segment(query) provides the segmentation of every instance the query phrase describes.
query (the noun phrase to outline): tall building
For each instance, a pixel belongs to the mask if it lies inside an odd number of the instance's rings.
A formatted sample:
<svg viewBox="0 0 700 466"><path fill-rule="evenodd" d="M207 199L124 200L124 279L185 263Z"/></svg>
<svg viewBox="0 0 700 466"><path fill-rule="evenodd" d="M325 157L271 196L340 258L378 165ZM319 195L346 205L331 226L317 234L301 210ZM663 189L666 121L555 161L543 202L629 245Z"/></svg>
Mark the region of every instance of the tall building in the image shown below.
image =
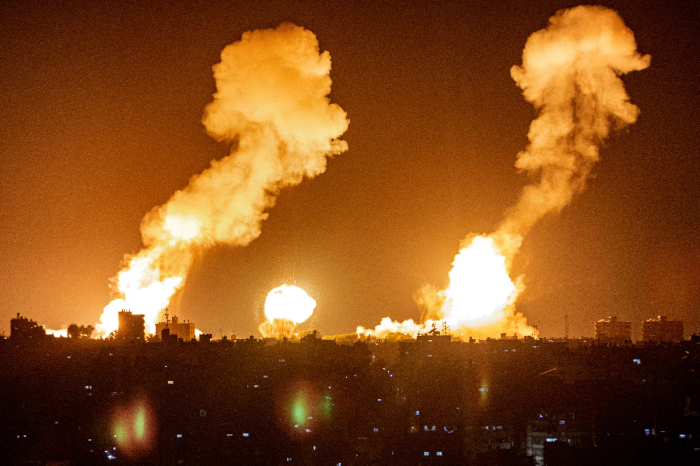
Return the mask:
<svg viewBox="0 0 700 466"><path fill-rule="evenodd" d="M182 339L184 341L190 341L196 338L195 333L195 323L187 321L183 322L179 322L178 316L173 316L172 321L160 322L156 324L156 335L161 336L163 329L169 329L169 335L173 337L177 336L178 339Z"/></svg>
<svg viewBox="0 0 700 466"><path fill-rule="evenodd" d="M643 324L643 341L658 342L678 342L683 340L683 336L684 330L682 321L669 321L666 316L662 315L651 319L646 320Z"/></svg>
<svg viewBox="0 0 700 466"><path fill-rule="evenodd" d="M145 341L145 323L143 314L132 314L131 311L123 310L118 313L118 335L119 339L128 340Z"/></svg>
<svg viewBox="0 0 700 466"><path fill-rule="evenodd" d="M11 332L10 337L13 339L38 339L46 337L46 333L43 326L39 326L36 321L21 316L18 312L17 317L11 320Z"/></svg>
<svg viewBox="0 0 700 466"><path fill-rule="evenodd" d="M622 344L627 341L631 341L631 325L629 321L618 321L616 316L612 316L607 319L601 319L595 323L595 338L605 343L611 343Z"/></svg>

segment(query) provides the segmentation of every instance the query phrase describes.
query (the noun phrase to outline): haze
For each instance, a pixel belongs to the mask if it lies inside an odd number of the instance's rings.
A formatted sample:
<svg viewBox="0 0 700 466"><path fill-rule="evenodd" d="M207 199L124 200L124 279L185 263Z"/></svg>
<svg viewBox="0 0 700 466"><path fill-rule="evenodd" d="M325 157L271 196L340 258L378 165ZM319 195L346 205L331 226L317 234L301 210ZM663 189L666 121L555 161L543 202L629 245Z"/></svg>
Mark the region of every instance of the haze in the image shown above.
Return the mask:
<svg viewBox="0 0 700 466"><path fill-rule="evenodd" d="M464 234L492 232L529 179L514 168L515 157L527 144L527 131L535 112L510 77L510 67L520 63L523 46L531 33L544 27L555 11L578 3L537 2L524 11L518 3L416 4L290 5L270 2L197 6L154 3L146 7L77 2L60 7L14 2L0 7L3 59L0 63L1 102L0 239L2 268L0 284L0 330L9 332L9 319L19 312L50 328L95 323L111 297L108 280L118 272L124 253L136 253L141 248L140 219L230 149L206 135L200 119L215 89L212 71L223 48L251 29L272 28L287 20L312 31L332 58L330 99L346 111L351 122L344 137L350 149L330 160L324 174L281 192L258 238L246 247L219 246L195 258L187 283L171 303L170 313L195 322L200 329L215 334L256 335L267 293L276 286L296 281L318 304L305 326L327 334L352 332L357 325L374 326L386 315L398 320L420 317L412 295L427 282L443 287ZM607 142L587 187L560 215L547 216L531 230L514 262L514 275L525 274L526 289L516 306L544 335L563 336L563 314L569 314L570 336L591 335L593 321L609 315L636 322L662 313L685 322L688 333L700 330L698 171L698 47L695 37L699 8L681 2L663 7L610 2L636 37L639 51L654 57L650 69L623 77L631 101L642 110L636 123Z"/></svg>

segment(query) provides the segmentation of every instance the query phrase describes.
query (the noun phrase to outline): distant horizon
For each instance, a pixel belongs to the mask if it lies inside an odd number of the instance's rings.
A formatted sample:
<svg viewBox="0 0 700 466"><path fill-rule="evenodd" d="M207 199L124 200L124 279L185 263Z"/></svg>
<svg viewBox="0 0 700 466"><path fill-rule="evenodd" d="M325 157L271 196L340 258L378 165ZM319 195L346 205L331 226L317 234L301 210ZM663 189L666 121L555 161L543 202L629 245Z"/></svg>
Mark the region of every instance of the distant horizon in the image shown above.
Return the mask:
<svg viewBox="0 0 700 466"><path fill-rule="evenodd" d="M6 48L0 74L1 151L0 178L0 333L10 335L9 321L18 311L50 329L66 329L69 324L95 325L115 294L113 277L144 247L141 229L145 217L238 144L202 123L217 90L213 67L222 60L221 51L249 31L272 30L287 22L312 33L330 58L329 90L325 104L341 108L351 123L340 137L349 149L327 148L332 155L297 185L273 185L279 192L274 205L265 204L259 238L207 243L189 257L189 274L169 301L170 312L194 323L209 334L259 335L267 293L285 283L299 285L318 305L301 329L315 328L326 334L350 334L359 326L374 328L384 318L419 321L425 309L416 302L426 286L443 291L465 236L494 234L513 211L525 186L539 178L516 167L517 155L528 148L530 125L539 113L523 96L523 75L511 69L523 65L523 52L532 34L545 28L557 11L577 5L565 0L539 0L523 5L479 0L449 4L384 2L358 5L341 1L288 3L271 0L253 4L157 2L137 6L83 0L51 7L42 2L9 0L0 7L0 35ZM513 309L546 336L565 336L565 314L571 338L592 333L595 321L613 315L632 323L632 336L641 338L641 321L661 315L683 322L686 336L700 331L700 172L696 167L700 142L700 69L698 33L700 3L641 4L612 0L604 6L616 11L634 36L639 54L652 57L648 68L620 76L631 103L640 109L635 122L606 137L585 188L575 192L569 204L544 216L532 226L512 260L510 278L523 285ZM188 218L178 217L185 224L179 238L190 242ZM330 118L338 128L323 135L334 139L343 125ZM300 117L284 122L297 131ZM250 80L246 97L260 83Z"/></svg>

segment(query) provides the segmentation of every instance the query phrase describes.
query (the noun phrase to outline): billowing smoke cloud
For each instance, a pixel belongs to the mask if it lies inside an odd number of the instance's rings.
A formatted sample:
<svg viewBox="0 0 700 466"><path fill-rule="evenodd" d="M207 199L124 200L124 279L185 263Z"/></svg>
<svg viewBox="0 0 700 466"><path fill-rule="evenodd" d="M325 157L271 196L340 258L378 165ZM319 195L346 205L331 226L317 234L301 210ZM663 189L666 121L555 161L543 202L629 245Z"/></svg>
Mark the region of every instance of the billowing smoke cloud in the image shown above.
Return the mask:
<svg viewBox="0 0 700 466"><path fill-rule="evenodd" d="M557 212L570 203L574 195L582 191L594 165L599 159L599 147L613 129L620 129L636 121L640 109L630 103L620 75L649 67L650 56L637 53L634 35L614 10L596 6L581 6L560 11L550 19L548 27L531 35L525 46L522 65L512 67L511 74L524 96L539 112L529 128L529 146L517 156L516 168L535 176L539 175L538 181L525 187L518 202L509 212L497 231L487 236L470 235L463 241L461 251L455 258L448 288L441 291L429 286L418 292L416 301L424 307L424 317L436 320L444 319L455 329L476 336L497 336L501 333L533 333L523 316L515 311L514 302L524 289L522 277L512 282L508 272L525 235L538 219L551 212ZM394 331L416 333L426 329L407 320ZM389 322L384 321L374 331L358 328L358 333L381 335L390 327Z"/></svg>
<svg viewBox="0 0 700 466"><path fill-rule="evenodd" d="M300 183L304 177L313 177L325 171L327 157L347 151L347 142L337 139L346 131L349 122L344 111L329 101L331 60L328 52L319 53L319 43L312 32L291 24L282 24L276 29L254 31L243 34L241 40L226 47L221 54L221 62L213 67L217 90L212 101L206 108L203 122L208 133L217 140L232 142L232 154L211 163L210 168L192 178L185 188L177 192L163 205L156 207L142 219L141 228L144 247L138 254L126 257L124 267L115 279L115 289L122 296L105 307L98 330L105 334L117 328L118 311L125 308L146 315L147 330L152 332L159 313L167 306L172 295L183 286L195 253L216 244L246 245L261 234L261 225L281 188Z"/></svg>
<svg viewBox="0 0 700 466"><path fill-rule="evenodd" d="M638 54L633 33L615 11L599 6L580 6L572 9L560 11L550 19L548 27L531 35L525 45L522 66L512 66L511 75L523 92L524 97L535 106L540 114L531 124L528 136L530 142L527 149L518 154L516 168L540 176L539 182L525 187L518 202L512 209L496 234L502 241L507 257L512 257L511 248L517 249L523 237L536 221L548 213L558 211L571 202L573 196L583 190L592 168L599 159L599 146L609 136L611 129L620 129L635 122L639 113L639 108L630 103L620 75L648 68L651 56Z"/></svg>

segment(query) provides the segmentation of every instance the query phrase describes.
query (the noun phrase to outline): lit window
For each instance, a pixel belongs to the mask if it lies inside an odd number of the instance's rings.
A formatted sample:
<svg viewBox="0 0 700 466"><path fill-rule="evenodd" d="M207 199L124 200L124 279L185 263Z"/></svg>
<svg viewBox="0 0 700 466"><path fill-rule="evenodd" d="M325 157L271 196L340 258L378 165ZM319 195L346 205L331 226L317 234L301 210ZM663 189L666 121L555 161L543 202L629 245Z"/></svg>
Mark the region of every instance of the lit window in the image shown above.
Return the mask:
<svg viewBox="0 0 700 466"><path fill-rule="evenodd" d="M682 439L686 438L686 434L681 434L678 436Z"/></svg>
<svg viewBox="0 0 700 466"><path fill-rule="evenodd" d="M419 411L416 411L416 415L419 415Z"/></svg>
<svg viewBox="0 0 700 466"><path fill-rule="evenodd" d="M170 385L174 384L174 381L170 380L168 380L168 384Z"/></svg>
<svg viewBox="0 0 700 466"><path fill-rule="evenodd" d="M249 433L243 433L243 437L249 437Z"/></svg>
<svg viewBox="0 0 700 466"><path fill-rule="evenodd" d="M641 364L641 360L639 359L633 359L633 363L636 365L640 365Z"/></svg>
<svg viewBox="0 0 700 466"><path fill-rule="evenodd" d="M280 364L281 363L284 363L285 361L285 359L279 359ZM288 461L291 461L291 458L289 458Z"/></svg>
<svg viewBox="0 0 700 466"><path fill-rule="evenodd" d="M226 437L231 437L234 435L230 433L226 435L228 436Z"/></svg>
<svg viewBox="0 0 700 466"><path fill-rule="evenodd" d="M375 432L378 432L379 430L379 429L375 427L374 429L373 427L373 431Z"/></svg>
<svg viewBox="0 0 700 466"><path fill-rule="evenodd" d="M86 386L85 387L86 390L91 390L92 388L92 386L88 386L90 385Z"/></svg>
<svg viewBox="0 0 700 466"><path fill-rule="evenodd" d="M182 434L177 434L177 438L182 438Z"/></svg>
<svg viewBox="0 0 700 466"><path fill-rule="evenodd" d="M313 450L315 451L316 450L316 446L313 446Z"/></svg>
<svg viewBox="0 0 700 466"><path fill-rule="evenodd" d="M309 416L308 419L311 420L314 418L311 416Z"/></svg>
<svg viewBox="0 0 700 466"><path fill-rule="evenodd" d="M546 442L556 442L557 440L557 438L546 438Z"/></svg>
<svg viewBox="0 0 700 466"><path fill-rule="evenodd" d="M560 420L559 423L560 425L564 425L565 424L565 420Z"/></svg>
<svg viewBox="0 0 700 466"><path fill-rule="evenodd" d="M381 402L383 400L380 398L379 397L378 402Z"/></svg>
<svg viewBox="0 0 700 466"><path fill-rule="evenodd" d="M436 456L442 456L442 452L441 451L437 451L439 452L436 452Z"/></svg>
<svg viewBox="0 0 700 466"><path fill-rule="evenodd" d="M429 456L429 452L424 452L424 456Z"/></svg>
<svg viewBox="0 0 700 466"><path fill-rule="evenodd" d="M310 429L306 429L306 432L309 433L312 431Z"/></svg>

